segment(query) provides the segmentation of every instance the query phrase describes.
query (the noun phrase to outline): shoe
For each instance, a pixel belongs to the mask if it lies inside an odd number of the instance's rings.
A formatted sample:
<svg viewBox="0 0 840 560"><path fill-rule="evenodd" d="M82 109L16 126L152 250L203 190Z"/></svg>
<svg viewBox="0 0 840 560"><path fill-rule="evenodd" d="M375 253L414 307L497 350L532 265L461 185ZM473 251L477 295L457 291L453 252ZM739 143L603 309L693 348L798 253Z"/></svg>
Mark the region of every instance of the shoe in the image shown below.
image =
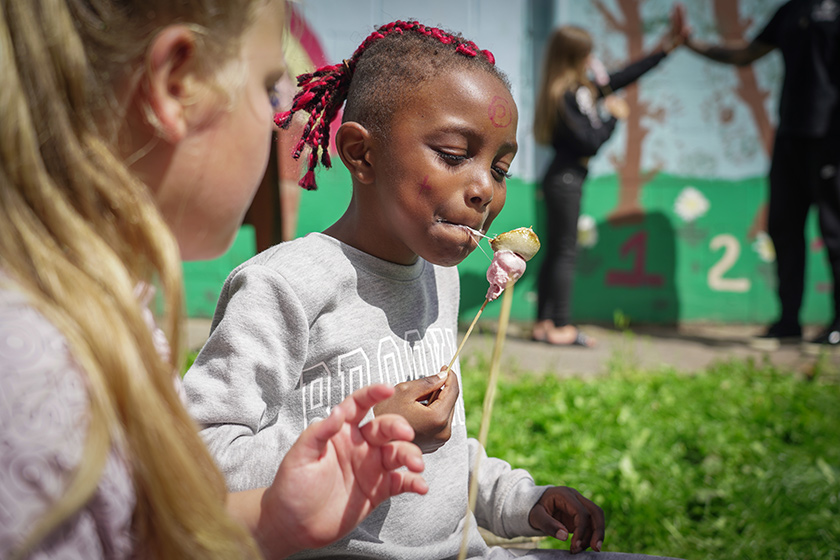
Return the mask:
<svg viewBox="0 0 840 560"><path fill-rule="evenodd" d="M803 344L803 350L807 353L813 355L817 355L822 352L827 351L832 351L840 350L840 326L834 325L827 328L812 340Z"/></svg>
<svg viewBox="0 0 840 560"><path fill-rule="evenodd" d="M766 351L774 351L779 349L782 344L793 344L800 343L802 338L801 327L798 325L788 325L777 322L773 324L762 334L754 337L749 341L749 345L754 349Z"/></svg>
<svg viewBox="0 0 840 560"><path fill-rule="evenodd" d="M579 346L588 348L592 348L596 346L595 340L578 329L577 328L575 337L572 341L564 343L557 342L550 340L550 333L545 331L539 331L535 330L532 334L532 340L538 342L546 343L552 346Z"/></svg>

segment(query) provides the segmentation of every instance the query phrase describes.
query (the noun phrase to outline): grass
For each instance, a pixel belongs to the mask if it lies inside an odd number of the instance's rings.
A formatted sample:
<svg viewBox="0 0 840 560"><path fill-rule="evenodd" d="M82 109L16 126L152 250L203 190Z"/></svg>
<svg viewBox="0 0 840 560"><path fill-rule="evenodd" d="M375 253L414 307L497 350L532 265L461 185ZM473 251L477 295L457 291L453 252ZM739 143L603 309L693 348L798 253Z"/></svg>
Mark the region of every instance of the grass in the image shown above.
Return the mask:
<svg viewBox="0 0 840 560"><path fill-rule="evenodd" d="M538 484L572 485L603 508L608 521L604 550L672 556L689 560L807 560L840 560L840 386L835 372L825 372L818 360L807 378L751 361L724 362L692 376L668 370L643 371L634 365L633 356L620 350L609 362L610 375L593 379L567 379L527 372L500 380L487 445L488 452L532 473ZM489 366L479 358L462 360L463 389L470 435L477 435ZM568 548L567 543L545 538L541 548Z"/></svg>
<svg viewBox="0 0 840 560"><path fill-rule="evenodd" d="M487 445L488 453L530 471L538 483L574 486L606 510L607 528L604 550L664 555L690 559L840 559L840 384L817 371L809 379L749 361L723 363L691 376L666 370L652 372L623 367L596 379L565 379L529 373L500 381ZM480 363L462 370L469 434L478 434L488 366ZM546 538L544 548L569 548L562 542Z"/></svg>

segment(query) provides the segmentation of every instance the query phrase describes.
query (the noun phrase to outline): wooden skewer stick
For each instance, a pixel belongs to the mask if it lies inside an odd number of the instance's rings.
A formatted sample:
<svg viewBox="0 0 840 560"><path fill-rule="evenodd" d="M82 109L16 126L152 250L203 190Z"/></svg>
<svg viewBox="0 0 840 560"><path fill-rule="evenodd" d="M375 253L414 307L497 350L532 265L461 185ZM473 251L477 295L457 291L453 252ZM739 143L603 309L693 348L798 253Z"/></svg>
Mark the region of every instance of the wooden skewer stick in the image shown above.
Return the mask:
<svg viewBox="0 0 840 560"><path fill-rule="evenodd" d="M444 371L447 375L451 369L464 346L466 341L469 336L487 304L490 301L486 298L468 328L462 340L449 364ZM428 403L430 403L437 399L442 388L434 391L428 398Z"/></svg>
<svg viewBox="0 0 840 560"><path fill-rule="evenodd" d="M512 300L513 288L516 281L512 281L507 286L502 295L502 306L500 312L497 334L493 351L487 389L485 395L478 439L480 445L483 449L486 443L495 395L500 366L502 350L510 315ZM470 513L475 509L478 487L478 470L480 465L481 453L476 453L471 479L468 502L468 508L465 518L463 538L458 560L466 560L469 537Z"/></svg>
<svg viewBox="0 0 840 560"><path fill-rule="evenodd" d="M452 368L460 353L463 348L465 343L467 339L471 333L476 323L489 301L488 299L485 299L467 330L452 359L446 369L447 373Z"/></svg>

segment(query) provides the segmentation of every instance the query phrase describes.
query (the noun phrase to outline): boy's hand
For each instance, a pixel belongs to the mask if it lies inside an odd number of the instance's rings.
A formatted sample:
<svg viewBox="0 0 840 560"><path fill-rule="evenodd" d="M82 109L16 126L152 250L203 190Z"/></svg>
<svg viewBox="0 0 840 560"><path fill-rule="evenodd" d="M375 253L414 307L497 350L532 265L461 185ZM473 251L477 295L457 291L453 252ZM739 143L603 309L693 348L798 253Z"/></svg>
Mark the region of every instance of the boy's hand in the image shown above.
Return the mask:
<svg viewBox="0 0 840 560"><path fill-rule="evenodd" d="M415 432L414 442L425 453L433 452L445 444L451 436L451 424L459 391L457 375L451 369L445 378L441 378L437 375L396 384L394 396L374 406L374 414L378 416L388 413L399 414L407 420ZM435 398L430 399L431 394L436 394Z"/></svg>
<svg viewBox="0 0 840 560"><path fill-rule="evenodd" d="M590 500L581 495L577 490L567 487L553 487L546 490L529 514L529 521L532 527L565 542L571 532L574 536L569 550L573 554L581 552L590 547L600 552L605 532L605 520L603 510Z"/></svg>

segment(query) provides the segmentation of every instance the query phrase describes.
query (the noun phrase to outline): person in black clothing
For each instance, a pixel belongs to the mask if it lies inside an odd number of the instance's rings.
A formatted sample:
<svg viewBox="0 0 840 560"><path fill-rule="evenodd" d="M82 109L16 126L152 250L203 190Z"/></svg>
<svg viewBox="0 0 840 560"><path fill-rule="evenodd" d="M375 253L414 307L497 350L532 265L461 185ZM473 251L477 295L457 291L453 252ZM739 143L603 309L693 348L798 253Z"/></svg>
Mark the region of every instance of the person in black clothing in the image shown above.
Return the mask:
<svg viewBox="0 0 840 560"><path fill-rule="evenodd" d="M692 50L714 61L745 66L778 48L782 54L785 69L779 106L779 118L773 149L769 178L768 232L774 244L777 257L777 292L781 308L780 317L755 342L774 347L785 341L800 341L802 334L799 315L803 296L806 247L804 228L810 207L816 204L822 237L826 248L833 281L833 317L827 328L810 342L821 347L840 347L840 173L840 43L840 0L792 0L782 5L761 32L745 46L711 45L689 38L686 45Z"/></svg>
<svg viewBox="0 0 840 560"><path fill-rule="evenodd" d="M682 8L677 8L672 15L671 27L653 52L623 69L608 75L592 55L592 39L588 32L576 26L562 26L555 29L550 39L544 61L543 79L537 98L534 129L537 142L552 146L555 153L542 182L548 225L543 261L538 281L538 316L532 332L532 339L556 345L594 346L595 341L570 322L570 313L577 243L577 228L583 184L588 173L588 161L610 137L619 119L626 118L629 112L626 102L613 93L634 82L657 65L674 48L683 42L686 32L682 16ZM588 71L594 73L594 81L589 78Z"/></svg>

